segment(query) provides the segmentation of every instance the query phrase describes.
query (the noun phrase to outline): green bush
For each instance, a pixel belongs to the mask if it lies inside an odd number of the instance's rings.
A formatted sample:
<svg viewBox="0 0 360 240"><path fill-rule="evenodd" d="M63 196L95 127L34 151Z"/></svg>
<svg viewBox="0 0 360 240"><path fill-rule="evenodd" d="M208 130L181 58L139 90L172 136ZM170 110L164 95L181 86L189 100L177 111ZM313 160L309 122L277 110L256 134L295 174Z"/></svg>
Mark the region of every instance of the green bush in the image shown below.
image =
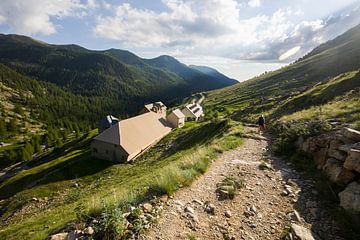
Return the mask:
<svg viewBox="0 0 360 240"><path fill-rule="evenodd" d="M121 239L121 238L124 234L125 228L126 230L125 220L122 214L123 214L121 210L121 209L111 206L105 205L98 223L95 225L95 229L96 239L111 240L116 240Z"/></svg>

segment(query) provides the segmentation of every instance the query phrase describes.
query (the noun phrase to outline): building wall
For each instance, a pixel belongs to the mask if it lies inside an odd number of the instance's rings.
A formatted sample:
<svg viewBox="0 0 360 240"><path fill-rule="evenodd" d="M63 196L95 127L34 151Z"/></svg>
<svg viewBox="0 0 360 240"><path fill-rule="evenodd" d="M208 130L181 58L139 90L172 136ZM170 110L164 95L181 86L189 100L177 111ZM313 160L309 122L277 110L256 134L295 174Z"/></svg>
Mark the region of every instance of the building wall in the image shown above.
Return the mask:
<svg viewBox="0 0 360 240"><path fill-rule="evenodd" d="M187 108L184 108L181 110L184 115L185 115L186 119L186 121L195 121L197 120L193 113Z"/></svg>
<svg viewBox="0 0 360 240"><path fill-rule="evenodd" d="M171 113L167 116L167 120L172 126L172 127L176 128L180 128L184 126L185 122L185 118L178 118L175 114Z"/></svg>
<svg viewBox="0 0 360 240"><path fill-rule="evenodd" d="M93 140L91 144L91 150L92 156L101 159L116 162L127 162L129 159L128 152L124 151L122 147L117 145L104 142L96 140Z"/></svg>

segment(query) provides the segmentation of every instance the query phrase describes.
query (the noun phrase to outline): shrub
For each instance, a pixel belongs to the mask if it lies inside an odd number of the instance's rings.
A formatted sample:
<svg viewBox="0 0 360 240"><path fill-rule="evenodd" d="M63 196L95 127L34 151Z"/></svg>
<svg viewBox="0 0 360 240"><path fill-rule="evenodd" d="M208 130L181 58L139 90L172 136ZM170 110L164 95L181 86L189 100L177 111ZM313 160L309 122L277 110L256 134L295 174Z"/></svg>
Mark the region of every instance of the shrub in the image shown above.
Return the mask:
<svg viewBox="0 0 360 240"><path fill-rule="evenodd" d="M98 222L95 226L95 229L96 239L111 240L116 240L120 239L123 235L126 228L125 221L124 217L123 217L121 209L112 206L106 205L105 205L102 213L100 218Z"/></svg>

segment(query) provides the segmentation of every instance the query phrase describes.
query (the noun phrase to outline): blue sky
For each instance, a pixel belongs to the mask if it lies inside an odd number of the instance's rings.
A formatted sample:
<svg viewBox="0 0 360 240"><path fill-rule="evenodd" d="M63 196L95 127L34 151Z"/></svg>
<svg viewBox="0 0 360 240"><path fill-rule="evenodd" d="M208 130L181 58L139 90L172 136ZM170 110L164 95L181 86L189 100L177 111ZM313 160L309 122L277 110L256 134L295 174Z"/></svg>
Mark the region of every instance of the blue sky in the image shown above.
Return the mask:
<svg viewBox="0 0 360 240"><path fill-rule="evenodd" d="M142 57L149 58L164 54L172 55L184 63L211 66L238 80L245 80L262 72L276 69L297 59L318 45L338 35L360 23L360 0L211 0L53 0L0 0L0 32L22 34L54 44L77 44L90 49L100 49L117 48L129 50Z"/></svg>

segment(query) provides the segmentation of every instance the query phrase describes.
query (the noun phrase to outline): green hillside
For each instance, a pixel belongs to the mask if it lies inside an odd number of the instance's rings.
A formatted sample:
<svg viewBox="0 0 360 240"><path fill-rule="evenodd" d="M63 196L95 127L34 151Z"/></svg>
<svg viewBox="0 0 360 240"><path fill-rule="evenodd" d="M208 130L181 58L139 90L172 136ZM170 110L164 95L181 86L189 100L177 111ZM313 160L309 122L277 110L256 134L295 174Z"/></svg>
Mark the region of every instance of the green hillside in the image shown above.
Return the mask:
<svg viewBox="0 0 360 240"><path fill-rule="evenodd" d="M335 109L331 112L326 113L321 117L332 118L342 117L343 120L359 128L359 123L358 118L360 109L356 103L358 99L358 90L360 87L360 77L359 73L360 65L360 25L333 40L320 46L303 58L296 62L279 70L264 74L255 78L236 85L219 90L212 91L208 95L205 102L206 106L214 112L222 114L230 114L235 118L250 122L255 122L259 114L264 114L272 121L280 119L287 119L285 116L301 111L312 111L315 107L326 108L328 104L332 105L341 98L342 103L350 108L342 111L342 115Z"/></svg>
<svg viewBox="0 0 360 240"><path fill-rule="evenodd" d="M45 239L51 232L59 230L68 223L77 220L78 208L87 215L97 217L106 205L117 206L128 203L135 203L164 193L171 194L181 186L187 186L197 177L206 171L213 159L223 151L237 147L241 142L242 129L241 124L227 120L196 123L187 123L184 128L175 130L160 142L143 155L133 164L113 164L107 161L93 159L90 155L89 142L97 131L91 131L79 139L71 142L56 154L47 155L40 159L28 163L29 168L0 183L0 239Z"/></svg>
<svg viewBox="0 0 360 240"><path fill-rule="evenodd" d="M161 99L166 103L175 101L198 91L211 90L232 84L194 70L174 59L180 68L173 68L173 62L166 62L159 66L151 64L154 60L142 59L127 51L112 49L104 51L93 51L74 45L51 45L22 36L0 34L0 62L14 69L18 72L34 79L53 83L65 90L77 94L88 96L105 96L117 101L121 105L127 105L131 102L135 103L124 112L114 112L118 114L129 113L130 109L138 109L143 103ZM191 72L191 76L189 77L187 72Z"/></svg>

